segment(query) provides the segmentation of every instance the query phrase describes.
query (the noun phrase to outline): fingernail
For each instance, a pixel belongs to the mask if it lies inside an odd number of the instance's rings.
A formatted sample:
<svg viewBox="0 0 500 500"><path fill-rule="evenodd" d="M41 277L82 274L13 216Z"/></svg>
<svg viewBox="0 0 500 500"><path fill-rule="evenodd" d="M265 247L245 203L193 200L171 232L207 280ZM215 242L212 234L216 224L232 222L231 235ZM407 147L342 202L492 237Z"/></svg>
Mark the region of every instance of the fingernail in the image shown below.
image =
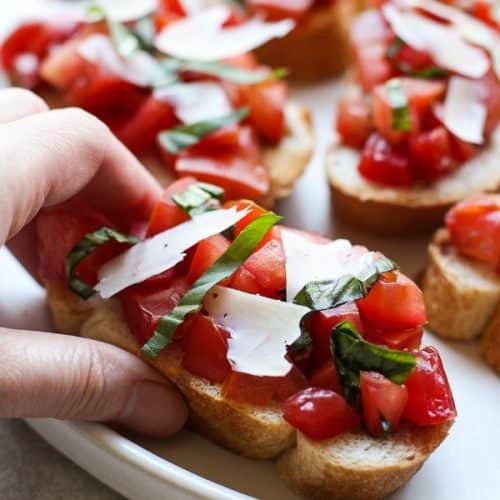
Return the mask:
<svg viewBox="0 0 500 500"><path fill-rule="evenodd" d="M140 382L136 384L132 392L128 403L125 409L123 416L118 419L117 424L139 433L157 437L164 437L173 434L181 429L186 422L188 414L186 404L180 394L174 387L164 384L149 381L147 382Z"/></svg>

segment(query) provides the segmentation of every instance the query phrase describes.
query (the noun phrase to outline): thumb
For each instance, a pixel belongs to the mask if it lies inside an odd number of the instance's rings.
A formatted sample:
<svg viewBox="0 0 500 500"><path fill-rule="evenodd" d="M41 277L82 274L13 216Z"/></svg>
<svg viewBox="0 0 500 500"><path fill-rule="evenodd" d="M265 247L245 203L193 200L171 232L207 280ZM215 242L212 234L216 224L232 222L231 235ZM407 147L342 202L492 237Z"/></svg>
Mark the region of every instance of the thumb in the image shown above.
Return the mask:
<svg viewBox="0 0 500 500"><path fill-rule="evenodd" d="M173 386L146 364L127 352L105 343L58 334L26 331L17 331L0 328L0 417L50 417L62 419L109 422L134 431L153 436L165 436L177 432L187 419L187 408L181 396Z"/></svg>

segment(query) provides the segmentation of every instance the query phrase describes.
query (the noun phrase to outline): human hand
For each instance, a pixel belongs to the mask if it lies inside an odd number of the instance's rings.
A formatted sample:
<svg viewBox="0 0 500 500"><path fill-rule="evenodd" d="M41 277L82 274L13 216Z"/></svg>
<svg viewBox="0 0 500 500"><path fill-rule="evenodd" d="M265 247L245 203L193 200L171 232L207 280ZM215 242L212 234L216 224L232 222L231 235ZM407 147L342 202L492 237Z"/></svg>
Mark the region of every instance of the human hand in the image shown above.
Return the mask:
<svg viewBox="0 0 500 500"><path fill-rule="evenodd" d="M147 217L161 193L161 188L132 155L99 120L79 109L49 111L45 103L32 93L19 89L0 90L0 245L5 242L26 268L34 274L37 262L35 233L32 221L42 207L56 205L76 196L107 216L132 215L139 219ZM51 333L8 330L0 327L0 417L42 417L109 422L139 432L155 436L169 435L180 429L187 418L186 405L178 392L159 374L136 357L113 346L95 341Z"/></svg>

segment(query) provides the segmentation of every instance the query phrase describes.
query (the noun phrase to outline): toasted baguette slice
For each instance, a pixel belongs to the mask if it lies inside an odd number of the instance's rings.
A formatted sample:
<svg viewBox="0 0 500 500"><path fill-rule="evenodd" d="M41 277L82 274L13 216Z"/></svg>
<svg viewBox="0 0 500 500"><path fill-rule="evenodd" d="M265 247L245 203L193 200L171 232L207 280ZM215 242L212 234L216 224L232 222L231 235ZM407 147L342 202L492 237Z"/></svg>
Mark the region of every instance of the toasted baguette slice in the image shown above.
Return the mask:
<svg viewBox="0 0 500 500"><path fill-rule="evenodd" d="M396 188L379 185L364 179L358 172L360 152L340 144L338 137L327 153L326 162L327 174L331 185L336 216L345 223L373 233L387 235L409 236L432 230L441 224L445 213L452 205L468 196L479 193L498 192L500 188L500 168L498 168L498 157L500 153L500 128L493 136L490 143L474 158L459 168L456 172L429 186L418 185L410 188Z"/></svg>
<svg viewBox="0 0 500 500"><path fill-rule="evenodd" d="M48 301L56 327L81 324L80 335L89 338L109 343L133 353L152 365L179 388L184 395L190 407L190 423L200 434L237 453L254 459L265 459L275 457L295 443L295 431L283 418L279 407L262 408L239 403L223 398L220 384L214 384L205 379L192 375L181 367L181 354L176 345L166 350L153 362L142 355L140 347L128 328L118 301L111 300L94 304L93 308L86 308L88 319L81 322L80 307L85 302L77 298L68 301L71 294L60 284L48 284ZM69 329L61 329L65 333Z"/></svg>
<svg viewBox="0 0 500 500"><path fill-rule="evenodd" d="M488 324L480 343L480 351L483 357L489 365L493 367L496 372L500 375L500 307L498 307L492 319Z"/></svg>
<svg viewBox="0 0 500 500"><path fill-rule="evenodd" d="M293 189L294 183L302 174L307 166L315 148L315 134L311 114L307 108L295 102L288 102L284 110L285 124L285 134L282 140L276 146L267 146L263 148L263 164L268 169L270 176L270 191L260 202L268 207L272 206L276 200L288 196ZM141 161L163 186L170 184L175 178L154 150L141 156ZM62 108L66 106L60 94L53 89L46 89L39 93L52 109Z"/></svg>
<svg viewBox="0 0 500 500"><path fill-rule="evenodd" d="M448 434L451 423L446 423L432 427L424 427L406 426L388 439L375 439L362 431L342 434L330 440L319 442L312 441L298 432L297 446L284 454L278 461L278 473L292 489L309 498L340 500L375 500L384 498L407 482L421 467L430 454L438 447Z"/></svg>
<svg viewBox="0 0 500 500"><path fill-rule="evenodd" d="M316 9L306 15L295 29L286 37L272 40L255 51L259 60L272 67L283 67L289 70L291 78L298 81L309 81L323 79L334 75L342 71L346 68L349 59L348 26L359 8L365 4L367 0L337 0L332 6Z"/></svg>
<svg viewBox="0 0 500 500"><path fill-rule="evenodd" d="M430 261L422 281L422 288L427 311L430 329L437 334L445 338L467 340L477 337L482 333L494 314L500 303L500 279L497 273L486 265L459 255L450 242L447 230L441 229L436 232L428 249Z"/></svg>
<svg viewBox="0 0 500 500"><path fill-rule="evenodd" d="M286 451L278 461L278 471L288 484L299 493L315 498L334 498L371 499L382 498L401 486L419 469L430 454L445 438L451 423L434 427L420 428L409 425L396 434L386 439L376 439L361 431L343 434L333 439L320 442L311 441L296 431L283 420L280 407L263 408L238 403L225 399L221 392L221 386L191 374L182 368L180 350L172 344L155 362L145 359L176 385L186 397L191 409L190 423L201 434L235 452L251 458L264 459L276 457ZM141 357L141 352L124 319L120 304L112 299L106 302L94 303L87 320L83 322L80 335L113 344ZM69 296L63 285L51 283L48 287L48 302L57 325L75 325L77 320L67 317L81 311L78 305L79 299L67 303Z"/></svg>

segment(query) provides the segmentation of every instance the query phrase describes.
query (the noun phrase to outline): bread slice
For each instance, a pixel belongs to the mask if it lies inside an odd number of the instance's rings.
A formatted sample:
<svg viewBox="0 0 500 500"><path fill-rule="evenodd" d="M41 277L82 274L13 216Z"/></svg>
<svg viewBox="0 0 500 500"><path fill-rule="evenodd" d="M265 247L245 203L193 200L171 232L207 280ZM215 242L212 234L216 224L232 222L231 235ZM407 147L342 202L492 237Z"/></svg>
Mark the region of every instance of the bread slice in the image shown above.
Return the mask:
<svg viewBox="0 0 500 500"><path fill-rule="evenodd" d="M490 142L480 153L452 174L431 185L418 185L408 188L394 188L373 183L362 177L358 171L360 152L354 149L341 144L339 138L335 139L326 156L326 168L332 191L335 214L341 221L369 232L384 235L410 236L433 230L441 224L445 213L452 205L468 196L479 193L498 192L500 188L500 168L498 168L498 157L500 153L500 129L497 129Z"/></svg>
<svg viewBox="0 0 500 500"><path fill-rule="evenodd" d="M315 146L315 136L313 123L309 109L293 101L287 103L284 111L285 123L285 135L277 146L264 146L262 160L270 175L270 192L259 202L270 208L276 200L287 196L292 192L295 181L302 175L312 156ZM175 178L154 150L140 156L141 161L163 186L170 184ZM38 94L47 102L51 109L61 108L66 106L60 94L54 89L46 88Z"/></svg>
<svg viewBox="0 0 500 500"><path fill-rule="evenodd" d="M467 340L475 338L482 334L500 304L500 278L496 272L486 265L461 256L450 243L448 232L443 228L436 232L428 249L430 262L425 272L422 282L422 288L427 311L430 329L435 333L445 338Z"/></svg>
<svg viewBox="0 0 500 500"><path fill-rule="evenodd" d="M339 0L330 7L319 8L306 15L300 22L298 27L286 37L272 40L255 51L260 61L272 67L283 67L289 69L293 80L308 81L323 79L334 75L344 70L348 64L349 58L348 27L355 14L368 3L368 0Z"/></svg>
<svg viewBox="0 0 500 500"><path fill-rule="evenodd" d="M430 454L438 447L448 434L451 423L447 423L436 426L420 427L408 425L389 438L377 440L361 430L356 432L344 433L332 439L320 442L312 441L299 432L296 447L286 452L277 462L278 472L291 489L308 498L339 500L375 500L385 498L408 481L421 467Z"/></svg>
<svg viewBox="0 0 500 500"><path fill-rule="evenodd" d="M480 342L480 351L483 357L490 366L500 375L500 306L496 311L493 317L489 322L484 333L483 337Z"/></svg>
<svg viewBox="0 0 500 500"><path fill-rule="evenodd" d="M235 452L251 458L266 459L282 455L277 464L279 473L293 489L312 498L329 498L376 499L387 495L402 485L419 469L430 454L445 439L451 422L434 427L419 428L411 425L405 426L402 431L386 439L373 438L361 430L343 434L333 439L320 442L311 441L293 429L283 418L279 407L262 408L226 400L221 393L221 386L191 374L182 368L180 346L170 345L155 362L144 358L177 386L185 396L191 410L190 423L199 433ZM80 335L113 344L141 357L141 352L124 319L123 312L118 301L112 300L93 304L87 320L83 322ZM48 302L57 325L74 324L73 319L65 317L79 311L78 298L71 304L64 304L68 299L68 293L62 284L48 284Z"/></svg>

